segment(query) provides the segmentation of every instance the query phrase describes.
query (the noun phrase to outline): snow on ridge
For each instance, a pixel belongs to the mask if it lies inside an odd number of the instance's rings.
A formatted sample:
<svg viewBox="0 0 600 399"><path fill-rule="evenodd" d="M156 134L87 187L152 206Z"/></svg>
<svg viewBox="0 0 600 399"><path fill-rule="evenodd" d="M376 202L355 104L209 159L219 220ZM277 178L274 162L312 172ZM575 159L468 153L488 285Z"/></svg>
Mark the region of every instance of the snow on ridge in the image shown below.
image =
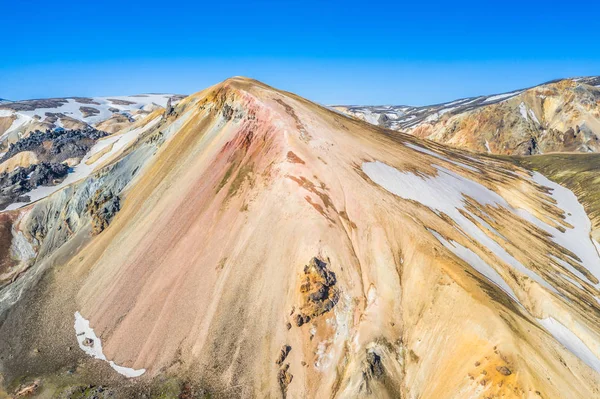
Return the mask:
<svg viewBox="0 0 600 399"><path fill-rule="evenodd" d="M507 93L495 95L486 98L483 102L484 103L489 103L498 100L502 100L510 98L522 93L522 90L518 91L515 91Z"/></svg>
<svg viewBox="0 0 600 399"><path fill-rule="evenodd" d="M420 176L410 172L402 172L382 162L377 161L362 163L362 170L371 180L393 194L405 199L416 201L438 213L446 213L465 234L481 244L499 259L521 273L527 276L552 292L558 294L557 289L550 284L536 273L523 265L461 212L472 214L466 207L466 196L472 198L480 204L486 206L502 207L516 213L514 209L497 193L478 183L437 165L432 165L439 172L434 176Z"/></svg>
<svg viewBox="0 0 600 399"><path fill-rule="evenodd" d="M476 270L487 278L491 282L502 290L516 302L520 304L519 299L511 288L497 271L489 265L475 253L469 249L452 240L447 240L438 233L432 230L429 230L438 240L445 247Z"/></svg>
<svg viewBox="0 0 600 399"><path fill-rule="evenodd" d="M439 115L441 116L458 108L460 107L458 106L454 107L443 108L438 111Z"/></svg>
<svg viewBox="0 0 600 399"><path fill-rule="evenodd" d="M365 121L369 123L374 125L378 125L379 119L381 115L377 113L367 109L363 111L362 115Z"/></svg>
<svg viewBox="0 0 600 399"><path fill-rule="evenodd" d="M411 143L404 143L407 147L432 156L450 163L474 172L480 172L480 170L476 168L457 161L452 160L445 157L441 155L422 147L416 145Z"/></svg>
<svg viewBox="0 0 600 399"><path fill-rule="evenodd" d="M448 107L457 104L461 103L461 105L466 101L472 99L470 98L463 98L461 99L455 100L447 103L443 103L442 106L444 107Z"/></svg>
<svg viewBox="0 0 600 399"><path fill-rule="evenodd" d="M600 247L591 238L591 223L583 207L571 191L536 172L530 177L534 183L551 189L547 199L548 203L556 202L556 207L563 211L567 226L560 225L556 228L547 224L525 209L514 208L495 192L476 182L437 165L431 165L438 170L437 175L431 176L418 175L411 172L402 172L382 162L363 162L362 169L370 179L388 191L402 198L416 201L438 213L446 213L464 233L487 248L499 259L556 294L558 290L536 273L523 265L483 231L490 228L483 224L479 227L460 212L465 212L473 216L465 207L466 195L482 205L489 205L506 209L550 234L552 241L575 255L571 259L600 280ZM600 289L600 283L596 284L569 263L557 258L556 263L578 278ZM444 159L440 155L413 145L408 146L437 158ZM465 251L455 246L440 241L455 253L460 252L464 255Z"/></svg>
<svg viewBox="0 0 600 399"><path fill-rule="evenodd" d="M79 346L85 353L94 358L108 362L114 370L128 378L138 377L145 373L146 369L137 369L129 368L117 365L113 360L109 361L104 355L100 338L95 333L91 327L89 321L82 316L78 310L75 314L75 321L74 325L76 336Z"/></svg>
<svg viewBox="0 0 600 399"><path fill-rule="evenodd" d="M3 137L4 136L11 133L15 131L24 125L32 121L34 119L27 115L20 113L16 113L9 110L0 109L0 117L7 117L16 116L16 119L12 123L10 127L3 133Z"/></svg>
<svg viewBox="0 0 600 399"><path fill-rule="evenodd" d="M550 180L538 172L534 172L532 176L532 180L539 185L552 189L549 196L556 201L556 206L564 212L566 222L574 228L565 227L564 232L548 225L527 212L521 210L520 215L547 232L552 235L553 241L572 252L579 257L581 261L573 260L579 263L600 281L600 256L594 242L591 237L591 222L585 210L572 191ZM571 266L564 262L564 266L575 274L600 290L600 284L595 284L587 279L584 275Z"/></svg>
<svg viewBox="0 0 600 399"><path fill-rule="evenodd" d="M537 319L540 324L561 344L568 350L590 367L600 373L600 360L594 353L576 334L567 327L552 317L549 317L544 319Z"/></svg>
<svg viewBox="0 0 600 399"><path fill-rule="evenodd" d="M539 125L541 125L535 114L532 109L530 109L528 110L530 117L531 115L532 120Z"/></svg>

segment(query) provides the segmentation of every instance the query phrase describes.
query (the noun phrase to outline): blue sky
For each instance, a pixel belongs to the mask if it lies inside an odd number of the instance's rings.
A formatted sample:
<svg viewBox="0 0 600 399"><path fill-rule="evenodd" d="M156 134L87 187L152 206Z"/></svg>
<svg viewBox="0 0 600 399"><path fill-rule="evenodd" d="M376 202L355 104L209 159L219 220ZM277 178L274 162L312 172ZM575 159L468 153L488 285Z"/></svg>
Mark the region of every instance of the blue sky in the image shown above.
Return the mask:
<svg viewBox="0 0 600 399"><path fill-rule="evenodd" d="M600 2L572 0L563 5L545 1L448 1L444 2L340 1L160 1L64 0L46 1L13 0L3 2L0 23L3 35L0 63L0 97L9 99L130 94L145 92L192 93L234 75L249 76L316 101L329 104L428 104L469 96L502 92L561 77L600 74L600 32L595 21L600 9Z"/></svg>

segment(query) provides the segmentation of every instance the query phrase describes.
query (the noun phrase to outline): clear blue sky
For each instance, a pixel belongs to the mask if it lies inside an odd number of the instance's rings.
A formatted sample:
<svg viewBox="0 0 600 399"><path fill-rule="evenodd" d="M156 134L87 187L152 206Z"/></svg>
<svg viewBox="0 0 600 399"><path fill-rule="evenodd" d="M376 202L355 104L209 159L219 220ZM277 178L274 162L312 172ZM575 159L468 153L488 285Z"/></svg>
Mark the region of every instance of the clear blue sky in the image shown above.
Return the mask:
<svg viewBox="0 0 600 399"><path fill-rule="evenodd" d="M316 101L329 104L425 104L446 101L461 97L502 92L561 77L600 74L600 32L597 21L600 10L600 2L573 0L563 3L548 1L409 1L257 1L219 0L169 1L57 0L53 1L5 0L1 7L2 51L0 55L0 97L10 99L129 94L145 92L192 93L234 75L249 76Z"/></svg>

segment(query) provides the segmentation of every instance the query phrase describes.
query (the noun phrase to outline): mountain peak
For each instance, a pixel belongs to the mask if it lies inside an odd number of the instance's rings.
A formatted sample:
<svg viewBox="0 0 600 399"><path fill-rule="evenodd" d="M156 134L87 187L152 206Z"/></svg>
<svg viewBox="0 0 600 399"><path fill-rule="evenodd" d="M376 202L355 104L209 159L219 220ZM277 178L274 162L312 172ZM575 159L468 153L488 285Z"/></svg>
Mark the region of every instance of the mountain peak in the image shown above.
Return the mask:
<svg viewBox="0 0 600 399"><path fill-rule="evenodd" d="M593 343L598 334L600 258L591 239L589 220L575 196L559 185L504 160L471 154L357 121L289 93L282 92L251 79L232 78L182 100L170 114L156 111L126 130L98 139L86 157L74 167L76 176L52 195L46 186L35 202L3 214L0 238L10 247L0 265L10 265L0 292L0 355L5 382L20 381L24 373L47 376L60 372L77 357L78 371L70 378L95 381L118 373L135 381L118 383L120 397L131 397L129 389L155 388L166 376L180 385L193 384L215 396L289 397L404 397L416 393L423 397L480 396L481 392L502 397L536 391L545 397L593 397L600 383L593 370L600 370ZM72 342L74 351L48 350L63 347ZM35 355L13 357L14 349ZM61 260L49 266L47 259Z"/></svg>

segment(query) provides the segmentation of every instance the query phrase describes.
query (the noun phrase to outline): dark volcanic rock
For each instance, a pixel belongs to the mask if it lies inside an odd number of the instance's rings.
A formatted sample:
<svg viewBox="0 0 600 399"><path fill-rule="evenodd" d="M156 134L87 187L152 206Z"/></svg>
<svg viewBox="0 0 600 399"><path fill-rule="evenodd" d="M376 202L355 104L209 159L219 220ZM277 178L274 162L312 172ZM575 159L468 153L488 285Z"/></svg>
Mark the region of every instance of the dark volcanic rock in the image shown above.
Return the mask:
<svg viewBox="0 0 600 399"><path fill-rule="evenodd" d="M112 103L118 105L125 105L123 106L131 105L135 104L135 102L119 99L107 99Z"/></svg>
<svg viewBox="0 0 600 399"><path fill-rule="evenodd" d="M6 161L19 152L28 151L34 151L40 160L52 163L59 163L70 158L79 158L84 156L98 139L109 135L105 132L91 128L70 130L58 129L44 132L36 131L24 138L19 139L16 143L10 145L5 155L0 159L0 163Z"/></svg>
<svg viewBox="0 0 600 399"><path fill-rule="evenodd" d="M369 374L371 376L375 378L380 378L384 373L384 369L381 361L381 357L373 351L368 351L366 357L366 370Z"/></svg>
<svg viewBox="0 0 600 399"><path fill-rule="evenodd" d="M293 375L288 371L289 369L289 364L287 364L281 368L278 373L278 380L283 396L285 397L287 390L288 385L292 382L293 378Z"/></svg>
<svg viewBox="0 0 600 399"><path fill-rule="evenodd" d="M85 106L80 107L80 109L82 113L84 118L95 115L97 115L101 112L97 109L92 107Z"/></svg>
<svg viewBox="0 0 600 399"><path fill-rule="evenodd" d="M292 348L289 345L285 344L287 345L283 345L280 351L277 359L276 362L277 365L281 365L285 360L290 352Z"/></svg>
<svg viewBox="0 0 600 399"><path fill-rule="evenodd" d="M77 102L81 104L94 105L101 105L100 103L91 98L83 97L74 97L73 99Z"/></svg>
<svg viewBox="0 0 600 399"><path fill-rule="evenodd" d="M4 209L8 204L18 201L26 200L23 196L30 191L40 186L49 186L57 184L69 173L69 167L65 164L41 162L42 163L24 168L19 168L9 173L5 172L0 173L0 210Z"/></svg>
<svg viewBox="0 0 600 399"><path fill-rule="evenodd" d="M166 108L166 115L168 116L172 114L173 114L174 110L174 108L173 108L171 99L170 97L167 101Z"/></svg>
<svg viewBox="0 0 600 399"><path fill-rule="evenodd" d="M67 99L50 98L52 99L46 99L30 100L8 103L2 104L0 108L6 109L10 109L16 111L33 111L39 108L57 108L69 102Z"/></svg>
<svg viewBox="0 0 600 399"><path fill-rule="evenodd" d="M505 376L511 375L512 374L511 370L504 366L499 366L495 368L500 373Z"/></svg>
<svg viewBox="0 0 600 399"><path fill-rule="evenodd" d="M372 349L368 349L366 353L366 358L363 362L362 369L362 375L363 379L360 386L360 391L363 391L370 395L373 391L372 382L375 380L379 380L384 378L385 370L382 361L381 356Z"/></svg>

